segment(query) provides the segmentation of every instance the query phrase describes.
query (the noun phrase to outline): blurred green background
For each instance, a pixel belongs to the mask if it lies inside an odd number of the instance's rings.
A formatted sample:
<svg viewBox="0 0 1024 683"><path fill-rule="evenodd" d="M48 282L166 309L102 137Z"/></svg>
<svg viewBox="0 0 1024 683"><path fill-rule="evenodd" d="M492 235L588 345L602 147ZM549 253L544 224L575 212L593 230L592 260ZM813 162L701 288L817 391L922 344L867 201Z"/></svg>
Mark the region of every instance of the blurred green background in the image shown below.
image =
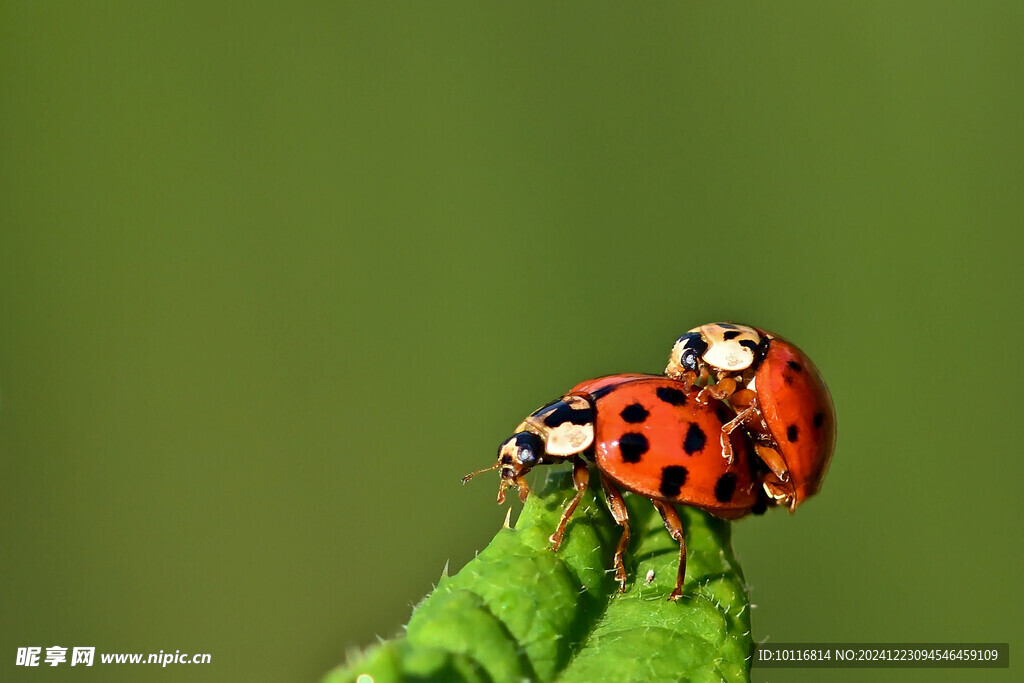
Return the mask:
<svg viewBox="0 0 1024 683"><path fill-rule="evenodd" d="M505 514L493 502L497 478L459 486L462 473L491 463L496 446L527 413L583 379L619 371L660 372L674 337L696 324L728 318L770 328L801 344L829 380L840 422L838 447L824 491L793 517L779 511L735 524L734 543L752 588L754 636L775 641L1011 641L1021 639L1022 462L1014 393L1023 378L1021 350L1024 10L1014 2L705 3L301 3L2 3L0 13L0 595L2 680L138 681L315 680L357 646L394 633L449 560L456 569L486 544ZM17 646L94 645L101 651L209 651L209 666L17 669ZM1008 680L1010 672L766 670L756 680Z"/></svg>

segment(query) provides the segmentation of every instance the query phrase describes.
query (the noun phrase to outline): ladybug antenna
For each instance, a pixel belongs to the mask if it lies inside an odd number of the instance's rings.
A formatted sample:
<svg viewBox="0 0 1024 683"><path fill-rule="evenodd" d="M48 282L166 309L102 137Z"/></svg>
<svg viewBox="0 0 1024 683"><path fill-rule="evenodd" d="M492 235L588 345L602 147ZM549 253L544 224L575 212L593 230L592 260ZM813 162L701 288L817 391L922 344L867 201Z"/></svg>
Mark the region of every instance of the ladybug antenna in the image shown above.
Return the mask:
<svg viewBox="0 0 1024 683"><path fill-rule="evenodd" d="M467 483L471 479L476 476L483 473L498 469L501 464L500 462L494 464L495 465L472 472L464 476L461 480L463 484Z"/></svg>

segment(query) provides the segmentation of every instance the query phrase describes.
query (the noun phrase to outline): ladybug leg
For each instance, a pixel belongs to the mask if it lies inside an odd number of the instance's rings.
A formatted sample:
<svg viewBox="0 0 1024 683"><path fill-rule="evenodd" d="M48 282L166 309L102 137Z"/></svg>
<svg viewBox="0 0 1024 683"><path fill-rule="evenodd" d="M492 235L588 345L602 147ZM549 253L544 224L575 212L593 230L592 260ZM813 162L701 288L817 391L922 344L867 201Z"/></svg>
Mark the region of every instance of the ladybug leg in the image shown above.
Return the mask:
<svg viewBox="0 0 1024 683"><path fill-rule="evenodd" d="M684 372L677 378L683 385L683 389L686 394L690 394L694 390L695 386L706 383L709 378L708 372L706 368L702 368L699 373L692 370L688 370Z"/></svg>
<svg viewBox="0 0 1024 683"><path fill-rule="evenodd" d="M680 375L679 380L683 385L683 391L688 394L692 392L694 384L698 381L698 374L691 370L687 370Z"/></svg>
<svg viewBox="0 0 1024 683"><path fill-rule="evenodd" d="M791 511L795 508L795 487L790 477L787 464L775 448L761 444L755 442L754 447L758 456L768 467L770 471L762 479L764 491L778 503L787 505Z"/></svg>
<svg viewBox="0 0 1024 683"><path fill-rule="evenodd" d="M767 473L762 481L762 485L765 492L776 504L783 505L789 508L790 512L794 512L796 505L796 497L793 492L792 485L781 482L773 473Z"/></svg>
<svg viewBox="0 0 1024 683"><path fill-rule="evenodd" d="M568 521L578 505L589 482L589 470L585 462L578 457L574 457L572 474L576 492L574 498L568 503L563 512L558 527L549 539L552 544L552 550L557 551L560 546Z"/></svg>
<svg viewBox="0 0 1024 683"><path fill-rule="evenodd" d="M602 475L601 480L612 516L617 524L624 528L616 549L614 557L614 564L616 579L620 585L620 592L625 592L627 576L623 559L629 541L630 535L628 520L628 512L623 497L616 487L608 479Z"/></svg>
<svg viewBox="0 0 1024 683"><path fill-rule="evenodd" d="M758 409L756 399L751 399L748 405L740 410L733 419L723 425L720 437L722 453L728 464L731 465L733 461L733 449L730 438L731 433L737 428L741 426L746 420L757 413ZM745 392L737 392L736 396L739 396Z"/></svg>
<svg viewBox="0 0 1024 683"><path fill-rule="evenodd" d="M697 402L703 405L707 405L710 401L709 397L722 401L727 401L732 394L737 390L737 382L732 377L726 377L718 380L716 384L710 384L701 389L697 396Z"/></svg>
<svg viewBox="0 0 1024 683"><path fill-rule="evenodd" d="M675 588L668 597L668 601L676 601L681 597L685 574L686 564L686 551L685 538L681 520L678 512L673 505L659 501L652 501L655 507L659 511L670 534L680 545L680 557Z"/></svg>

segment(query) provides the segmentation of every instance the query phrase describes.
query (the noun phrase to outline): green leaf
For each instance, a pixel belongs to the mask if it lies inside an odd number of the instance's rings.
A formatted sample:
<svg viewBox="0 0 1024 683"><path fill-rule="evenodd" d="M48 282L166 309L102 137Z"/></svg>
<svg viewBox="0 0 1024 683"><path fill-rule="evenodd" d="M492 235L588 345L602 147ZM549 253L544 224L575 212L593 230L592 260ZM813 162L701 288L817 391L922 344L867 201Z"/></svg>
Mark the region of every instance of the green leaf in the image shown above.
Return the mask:
<svg viewBox="0 0 1024 683"><path fill-rule="evenodd" d="M681 680L704 681L748 681L752 643L744 578L730 546L730 524L692 508L680 507L688 548L687 576L682 599L674 603L666 600L674 585L679 547L669 536L649 501L639 496L627 496L632 536L626 565L631 577L627 593L619 593L612 571L612 556L619 533L593 480L570 524L559 552L550 551L548 539L573 491L569 474L550 473L542 491L532 493L514 529L503 528L483 551L454 576L442 577L436 589L416 607L403 637L377 645L328 675L323 683L406 681L558 681L563 682ZM651 569L655 580L645 581Z"/></svg>

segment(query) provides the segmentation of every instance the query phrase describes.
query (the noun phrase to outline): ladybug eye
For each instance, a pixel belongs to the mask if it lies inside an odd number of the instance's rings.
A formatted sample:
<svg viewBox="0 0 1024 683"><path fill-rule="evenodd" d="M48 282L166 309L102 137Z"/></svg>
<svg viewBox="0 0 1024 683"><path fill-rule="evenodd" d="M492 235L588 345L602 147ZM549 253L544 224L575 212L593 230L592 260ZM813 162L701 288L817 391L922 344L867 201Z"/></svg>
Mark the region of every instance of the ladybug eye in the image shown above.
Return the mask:
<svg viewBox="0 0 1024 683"><path fill-rule="evenodd" d="M520 465L528 467L535 465L538 461L538 454L543 452L544 446L543 442L538 435L528 432L522 432L516 435L516 445L515 458Z"/></svg>
<svg viewBox="0 0 1024 683"><path fill-rule="evenodd" d="M685 349L682 353L680 359L680 364L688 370L696 370L697 368L698 357L693 349Z"/></svg>

